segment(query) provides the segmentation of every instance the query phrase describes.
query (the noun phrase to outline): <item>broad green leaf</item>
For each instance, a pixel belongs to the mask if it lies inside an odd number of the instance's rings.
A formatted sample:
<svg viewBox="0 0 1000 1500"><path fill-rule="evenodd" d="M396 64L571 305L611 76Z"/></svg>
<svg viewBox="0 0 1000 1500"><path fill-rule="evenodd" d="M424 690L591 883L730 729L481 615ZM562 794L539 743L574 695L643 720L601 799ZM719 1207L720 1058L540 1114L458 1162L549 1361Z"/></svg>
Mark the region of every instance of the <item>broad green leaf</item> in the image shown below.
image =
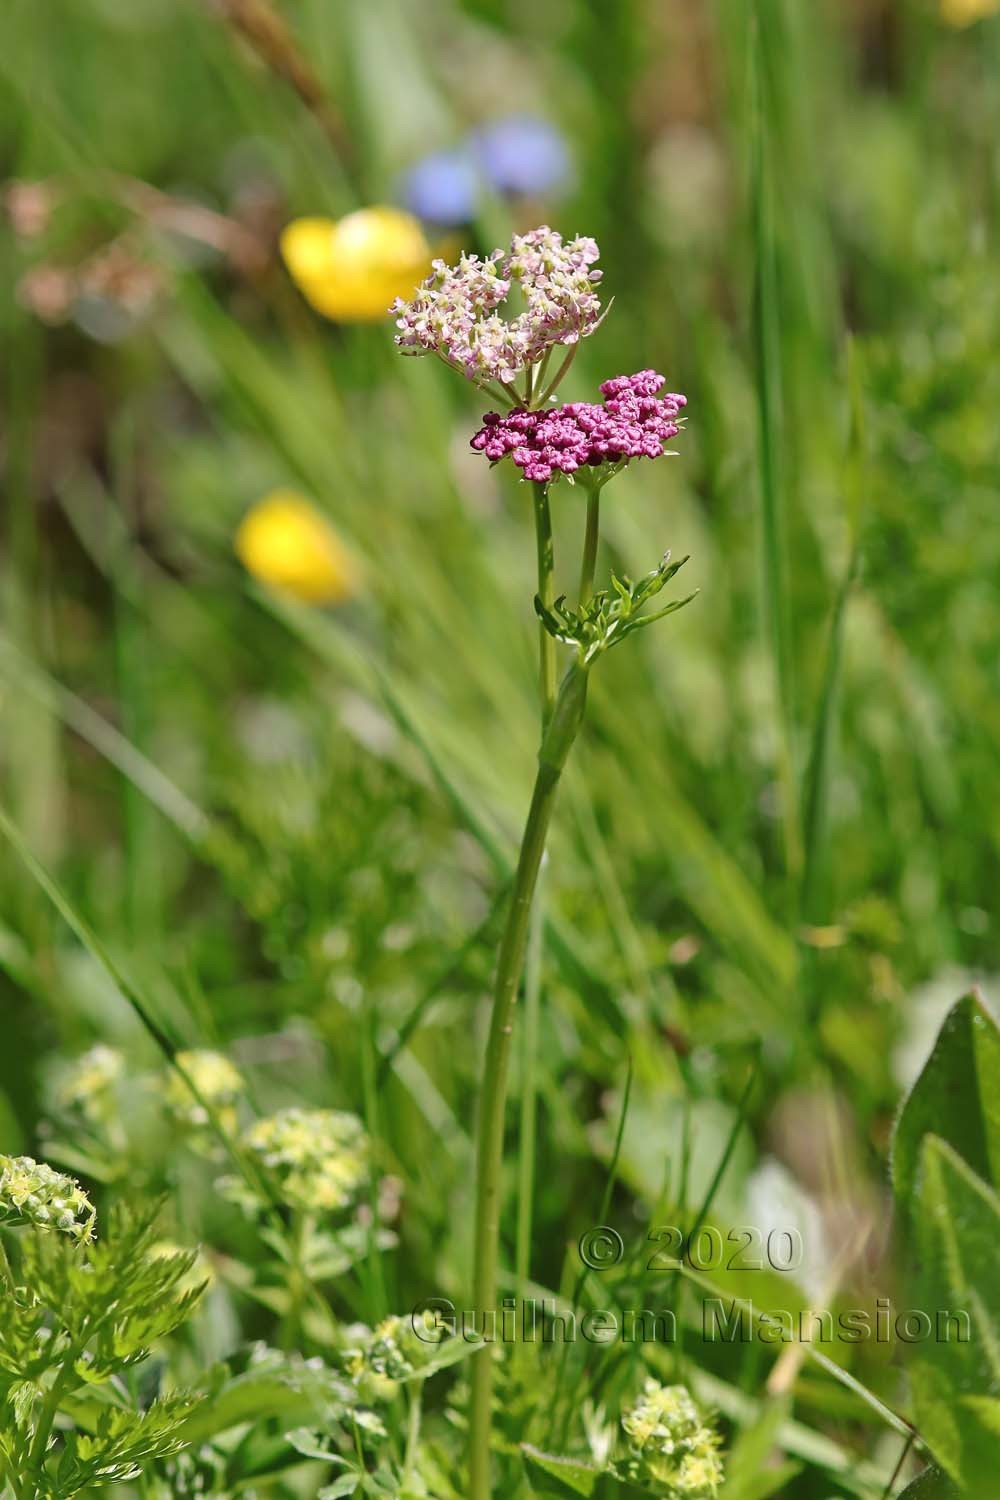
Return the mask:
<svg viewBox="0 0 1000 1500"><path fill-rule="evenodd" d="M472 1355L482 1348L482 1342L476 1338L453 1337L446 1338L436 1347L435 1351L410 1374L403 1377L404 1383L422 1380Z"/></svg>
<svg viewBox="0 0 1000 1500"><path fill-rule="evenodd" d="M547 1475L558 1480L574 1493L591 1497L601 1472L594 1467L574 1459L548 1454L529 1444L521 1444L521 1450L529 1462L543 1471Z"/></svg>
<svg viewBox="0 0 1000 1500"><path fill-rule="evenodd" d="M297 1452L308 1458L330 1462L342 1462L338 1454L326 1444L320 1435L310 1429L300 1428L288 1431L285 1435L287 1441Z"/></svg>
<svg viewBox="0 0 1000 1500"><path fill-rule="evenodd" d="M340 1500L344 1497L355 1494L361 1481L360 1476L356 1473L351 1473L340 1477L330 1485L323 1488L317 1496L317 1500Z"/></svg>
<svg viewBox="0 0 1000 1500"><path fill-rule="evenodd" d="M997 1248L1000 1243L1000 1200L947 1142L930 1133L922 1146L913 1211L916 1265L914 1313L899 1315L926 1322L926 1329L910 1345L910 1371L917 1425L938 1462L954 1480L972 1486L994 1484L997 1459L997 1403L993 1394L1000 1386L1000 1279L997 1275Z"/></svg>
<svg viewBox="0 0 1000 1500"><path fill-rule="evenodd" d="M978 1175L992 1185L1000 1184L1000 1030L976 994L970 994L959 1000L947 1017L929 1059L905 1101L896 1124L892 1152L892 1175L896 1197L908 1213L923 1139L930 1130L948 1142Z"/></svg>
<svg viewBox="0 0 1000 1500"><path fill-rule="evenodd" d="M236 1426L268 1417L279 1416L290 1424L297 1419L304 1423L336 1408L349 1393L331 1376L322 1377L316 1372L268 1368L261 1370L252 1369L241 1375L226 1380L184 1424L183 1435L186 1442L194 1446Z"/></svg>

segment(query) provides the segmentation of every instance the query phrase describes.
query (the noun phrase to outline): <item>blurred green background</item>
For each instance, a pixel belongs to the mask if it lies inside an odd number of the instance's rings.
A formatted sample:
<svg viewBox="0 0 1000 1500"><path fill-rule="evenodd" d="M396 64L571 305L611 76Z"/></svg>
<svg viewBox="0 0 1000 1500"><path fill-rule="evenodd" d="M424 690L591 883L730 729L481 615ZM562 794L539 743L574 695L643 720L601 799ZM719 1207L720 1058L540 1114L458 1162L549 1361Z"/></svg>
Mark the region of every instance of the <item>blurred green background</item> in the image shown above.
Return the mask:
<svg viewBox="0 0 1000 1500"><path fill-rule="evenodd" d="M812 1223L817 1262L828 1267L860 1222L874 1229L846 1284L892 1284L883 1238L886 1144L894 1109L947 1002L998 969L1000 658L999 371L1000 19L959 27L922 0L507 1L283 0L272 12L253 0L6 0L0 68L0 176L6 179L0 784L13 821L182 1042L230 1048L268 1104L308 1101L372 1113L386 1168L406 1186L389 1288L404 1302L467 1276L470 1138L497 916L530 782L536 727L531 519L527 491L468 451L483 399L442 367L397 356L390 321L333 323L315 313L282 266L277 235L289 220L399 202L406 170L499 117L530 114L562 134L570 179L538 194L480 193L471 223L426 231L482 252L538 222L598 239L611 315L577 360L565 392L587 400L607 376L653 365L690 401L672 463L636 466L609 490L600 571L646 572L671 547L698 601L601 670L553 841L537 1080L540 1096L533 1276L557 1285L570 1243L596 1214L628 1056L636 1079L615 1221L624 1230L662 1200L680 1212L700 1202L731 1132L750 1065L760 1070L715 1201L718 1222L758 1222L777 1196ZM103 1039L151 1061L134 1021L14 857L2 851L0 1138L6 1150L36 1146L53 1062ZM308 607L249 577L232 552L241 517L276 487L308 496L361 562L356 595L338 608ZM869 1456L882 1438L828 1382L802 1377L802 1411ZM574 569L584 506L566 485L554 492L557 544ZM768 1371L754 1350L715 1373L752 1392ZM896 1400L899 1371L869 1350L865 1378ZM143 1142L152 1178L173 1180L165 1143ZM186 1227L212 1237L209 1200ZM844 1493L831 1477L788 1494Z"/></svg>

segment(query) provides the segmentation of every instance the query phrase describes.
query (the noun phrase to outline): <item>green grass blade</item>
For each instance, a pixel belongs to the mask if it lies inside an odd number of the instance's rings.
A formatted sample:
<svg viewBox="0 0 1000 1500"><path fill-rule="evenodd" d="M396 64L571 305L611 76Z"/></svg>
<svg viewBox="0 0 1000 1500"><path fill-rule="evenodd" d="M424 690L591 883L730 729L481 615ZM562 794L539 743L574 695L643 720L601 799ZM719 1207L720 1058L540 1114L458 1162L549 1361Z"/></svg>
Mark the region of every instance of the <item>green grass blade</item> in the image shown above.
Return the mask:
<svg viewBox="0 0 1000 1500"><path fill-rule="evenodd" d="M785 861L788 874L796 877L801 870L802 853L795 782L793 664L790 629L785 529L785 485L783 467L781 340L782 336L771 182L769 96L763 56L765 25L761 17L751 26L750 135L750 205L756 274L754 290L753 325L758 441L758 475L761 512L761 611L770 653L776 696L777 771L781 794Z"/></svg>
<svg viewBox="0 0 1000 1500"><path fill-rule="evenodd" d="M631 1053L628 1054L626 1079L614 1144L596 1221L599 1226L606 1222L615 1185L628 1115L634 1077L634 1065ZM571 1416L577 1405L571 1398L567 1400L558 1434L554 1437L556 1416L559 1412L568 1362L569 1342L564 1342L561 1349L560 1364L551 1403L551 1417L548 1441L560 1449L565 1442ZM588 1267L582 1263L575 1282L570 1300L570 1307L575 1310L589 1273Z"/></svg>
<svg viewBox="0 0 1000 1500"><path fill-rule="evenodd" d="M760 1059L759 1054L754 1060L738 1102L736 1114L725 1145L687 1238L689 1244L694 1242L700 1230L706 1222L717 1192L730 1162L740 1132L746 1121L752 1094L760 1074Z"/></svg>
<svg viewBox="0 0 1000 1500"><path fill-rule="evenodd" d="M849 543L849 556L833 605L823 672L806 773L803 800L804 861L800 909L803 920L811 924L823 921L825 914L820 907L820 888L827 851L828 799L847 607L859 573L859 523L864 447L863 413L859 377L859 358L852 344L849 348L849 377L851 408L849 449L845 478L845 506Z"/></svg>
<svg viewBox="0 0 1000 1500"><path fill-rule="evenodd" d="M5 809L0 805L0 832L37 885L92 959L98 964L128 1004L166 1061L181 1078L205 1114L214 1134L251 1189L270 1207L277 1228L283 1233L284 1226L275 1204L270 1186L243 1152L220 1119L214 1104L205 1096L178 1056L184 1046L172 1037L159 1022L150 1007L55 880L31 852Z"/></svg>

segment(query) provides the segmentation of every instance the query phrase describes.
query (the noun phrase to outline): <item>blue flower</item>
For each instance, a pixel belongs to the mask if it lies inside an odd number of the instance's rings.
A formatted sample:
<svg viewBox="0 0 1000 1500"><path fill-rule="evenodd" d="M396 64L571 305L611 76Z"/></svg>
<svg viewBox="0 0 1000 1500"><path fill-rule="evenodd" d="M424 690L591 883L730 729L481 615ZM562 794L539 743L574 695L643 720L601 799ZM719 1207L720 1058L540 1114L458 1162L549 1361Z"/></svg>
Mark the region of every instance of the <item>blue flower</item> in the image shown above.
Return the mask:
<svg viewBox="0 0 1000 1500"><path fill-rule="evenodd" d="M497 120L473 133L470 139L474 153L485 176L496 191L507 194L533 196L544 194L565 185L570 175L570 157L564 138L556 128L544 120L528 115L514 115Z"/></svg>
<svg viewBox="0 0 1000 1500"><path fill-rule="evenodd" d="M435 152L425 157L408 170L401 183L401 198L406 208L426 223L449 226L467 223L475 217L478 182L478 174L474 163L465 150Z"/></svg>

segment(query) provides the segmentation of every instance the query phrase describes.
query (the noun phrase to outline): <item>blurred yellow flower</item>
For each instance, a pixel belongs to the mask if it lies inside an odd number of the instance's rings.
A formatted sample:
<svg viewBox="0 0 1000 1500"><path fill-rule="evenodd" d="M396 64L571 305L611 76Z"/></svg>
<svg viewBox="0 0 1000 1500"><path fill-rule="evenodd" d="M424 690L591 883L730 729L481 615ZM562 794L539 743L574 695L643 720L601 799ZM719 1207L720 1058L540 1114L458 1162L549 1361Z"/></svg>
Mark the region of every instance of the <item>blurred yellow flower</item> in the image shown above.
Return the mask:
<svg viewBox="0 0 1000 1500"><path fill-rule="evenodd" d="M1000 0L941 0L941 15L947 23L957 27L962 27L970 25L977 21L1000 11Z"/></svg>
<svg viewBox="0 0 1000 1500"><path fill-rule="evenodd" d="M273 490L249 510L238 528L234 540L235 552L249 572L262 582L309 604L340 603L357 593L358 573L354 560L329 522L307 499L292 490Z"/></svg>
<svg viewBox="0 0 1000 1500"><path fill-rule="evenodd" d="M419 282L429 273L432 253L419 221L408 213L392 207L378 206L354 211L338 221L320 217L301 218L288 223L281 236L281 252L289 272L307 300L321 314L336 321L351 322L382 320L396 296L409 297Z"/></svg>

